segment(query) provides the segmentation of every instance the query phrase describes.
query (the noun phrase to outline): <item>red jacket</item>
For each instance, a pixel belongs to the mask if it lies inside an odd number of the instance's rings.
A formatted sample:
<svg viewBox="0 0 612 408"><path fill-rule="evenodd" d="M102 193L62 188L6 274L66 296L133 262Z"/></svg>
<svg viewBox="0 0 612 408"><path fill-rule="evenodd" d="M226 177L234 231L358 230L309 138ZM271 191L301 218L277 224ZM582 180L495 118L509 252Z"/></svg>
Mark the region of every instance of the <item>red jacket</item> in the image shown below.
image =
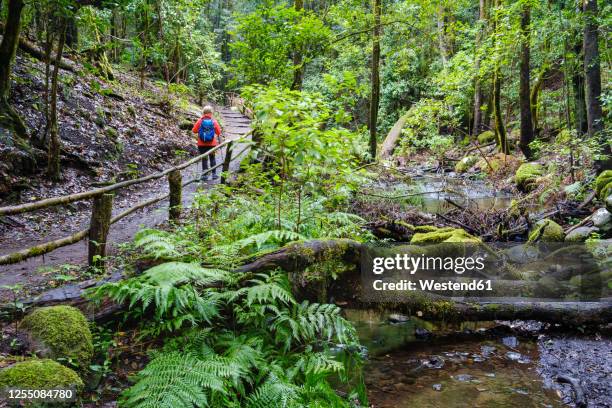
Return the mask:
<svg viewBox="0 0 612 408"><path fill-rule="evenodd" d="M218 136L221 134L222 130L220 126L217 121L213 118L214 129L215 127L215 133L217 137L213 138L213 140L209 142L203 142L198 136L197 141L197 146L216 146L218 143ZM211 119L213 114L205 114L196 122L192 130L193 133L198 134L201 122L204 119Z"/></svg>

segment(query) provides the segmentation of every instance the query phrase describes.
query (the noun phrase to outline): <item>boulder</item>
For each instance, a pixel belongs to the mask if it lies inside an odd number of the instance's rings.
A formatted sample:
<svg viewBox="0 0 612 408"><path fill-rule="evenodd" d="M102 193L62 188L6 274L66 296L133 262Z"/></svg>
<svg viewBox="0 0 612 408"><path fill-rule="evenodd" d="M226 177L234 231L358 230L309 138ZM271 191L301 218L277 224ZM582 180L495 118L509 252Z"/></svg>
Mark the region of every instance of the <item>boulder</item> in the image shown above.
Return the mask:
<svg viewBox="0 0 612 408"><path fill-rule="evenodd" d="M606 232L612 229L612 214L605 208L600 208L592 215L591 219L593 222L594 226L602 231Z"/></svg>
<svg viewBox="0 0 612 408"><path fill-rule="evenodd" d="M609 194L605 200L605 204L608 211L612 212L612 194Z"/></svg>
<svg viewBox="0 0 612 408"><path fill-rule="evenodd" d="M533 190L536 186L538 177L541 177L544 173L543 166L537 163L524 163L516 171L514 180L516 185L519 190L526 192Z"/></svg>
<svg viewBox="0 0 612 408"><path fill-rule="evenodd" d="M458 173L464 173L470 169L478 160L477 156L472 155L470 156L466 156L461 159L455 166L455 172Z"/></svg>
<svg viewBox="0 0 612 408"><path fill-rule="evenodd" d="M612 170L605 170L596 178L595 183L595 190L598 197L602 200L612 194Z"/></svg>
<svg viewBox="0 0 612 408"><path fill-rule="evenodd" d="M77 393L82 390L84 385L81 379L75 371L56 362L48 359L33 359L19 362L0 370L0 389L4 388L31 389L72 389Z"/></svg>
<svg viewBox="0 0 612 408"><path fill-rule="evenodd" d="M36 309L24 318L19 326L19 330L27 336L29 349L43 357L54 359L63 359L70 360L82 368L88 367L93 356L93 344L88 322L82 312L75 307L61 305Z"/></svg>
<svg viewBox="0 0 612 408"><path fill-rule="evenodd" d="M567 234L565 238L565 242L583 242L588 239L591 233L599 231L594 227L578 227Z"/></svg>
<svg viewBox="0 0 612 408"><path fill-rule="evenodd" d="M492 131L488 130L483 132L477 137L479 144L486 144L492 142L496 140L495 133Z"/></svg>
<svg viewBox="0 0 612 408"><path fill-rule="evenodd" d="M563 230L561 226L555 222L549 219L544 219L537 222L532 230L529 234L528 242L560 242L564 241L565 235Z"/></svg>

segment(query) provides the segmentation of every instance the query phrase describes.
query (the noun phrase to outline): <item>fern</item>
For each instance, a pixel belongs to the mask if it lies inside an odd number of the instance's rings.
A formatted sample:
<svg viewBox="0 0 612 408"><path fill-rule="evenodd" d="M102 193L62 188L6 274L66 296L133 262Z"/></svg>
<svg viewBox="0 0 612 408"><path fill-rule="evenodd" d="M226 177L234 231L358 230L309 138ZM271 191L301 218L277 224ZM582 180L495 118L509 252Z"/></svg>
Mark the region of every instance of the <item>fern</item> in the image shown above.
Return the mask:
<svg viewBox="0 0 612 408"><path fill-rule="evenodd" d="M298 397L300 388L290 382L283 380L274 374L270 374L264 383L259 386L246 400L245 407L250 408L254 408L287 407L296 406L295 402Z"/></svg>
<svg viewBox="0 0 612 408"><path fill-rule="evenodd" d="M217 303L214 297L209 294L202 294L197 290L196 286L205 286L224 281L229 278L229 273L221 270L203 268L198 265L178 262L170 262L153 267L141 275L124 281L109 283L97 288L93 294L93 299L101 299L107 297L116 302L122 304L127 303L131 313L141 316L151 307L154 311L154 317L158 322L155 332L174 331L183 327L187 323L194 325L200 322L210 322L212 318L218 315Z"/></svg>
<svg viewBox="0 0 612 408"><path fill-rule="evenodd" d="M130 408L156 408L203 407L209 406L209 396L211 392L225 393L224 378L229 370L220 370L218 362L202 360L190 354L184 354L177 352L172 352L160 355L151 361L136 377L136 384L123 393L122 406Z"/></svg>
<svg viewBox="0 0 612 408"><path fill-rule="evenodd" d="M274 319L271 324L272 329L275 331L277 340L283 343L286 350L290 350L294 342L307 343L323 339L329 342L333 340L339 343L352 343L356 341L356 335L353 326L341 316L341 309L332 304L325 304L311 303L305 301L300 304L296 304L290 309L283 309Z"/></svg>
<svg viewBox="0 0 612 408"><path fill-rule="evenodd" d="M271 230L255 234L234 242L228 245L217 247L216 250L224 252L237 253L248 249L257 251L260 250L266 246L270 247L271 246L275 247L280 246L292 241L307 239L302 235L291 231L283 230Z"/></svg>
<svg viewBox="0 0 612 408"><path fill-rule="evenodd" d="M177 258L181 255L177 249L176 242L172 235L167 232L153 229L142 229L135 235L134 242L135 247L140 249L147 255L156 259L173 259Z"/></svg>

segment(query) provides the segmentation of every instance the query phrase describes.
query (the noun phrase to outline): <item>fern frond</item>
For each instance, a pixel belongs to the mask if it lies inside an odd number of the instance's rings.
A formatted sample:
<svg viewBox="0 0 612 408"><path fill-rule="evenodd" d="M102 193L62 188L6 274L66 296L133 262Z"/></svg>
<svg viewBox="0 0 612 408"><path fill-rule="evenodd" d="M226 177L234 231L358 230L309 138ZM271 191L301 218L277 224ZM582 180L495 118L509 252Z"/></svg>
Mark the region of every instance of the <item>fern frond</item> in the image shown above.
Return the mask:
<svg viewBox="0 0 612 408"><path fill-rule="evenodd" d="M189 354L182 354L178 352L161 354L149 363L136 377L137 383L122 394L123 400L122 406L129 408L181 408L204 407L208 406L210 392L225 393L223 378L214 371L208 361L202 361Z"/></svg>

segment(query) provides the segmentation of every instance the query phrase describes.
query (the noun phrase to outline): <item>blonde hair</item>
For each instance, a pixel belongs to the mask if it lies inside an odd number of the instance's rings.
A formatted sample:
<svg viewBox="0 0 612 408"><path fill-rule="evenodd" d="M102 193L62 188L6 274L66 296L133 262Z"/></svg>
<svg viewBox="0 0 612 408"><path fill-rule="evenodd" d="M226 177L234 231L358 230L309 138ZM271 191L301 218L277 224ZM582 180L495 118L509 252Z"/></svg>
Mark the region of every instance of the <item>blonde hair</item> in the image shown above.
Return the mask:
<svg viewBox="0 0 612 408"><path fill-rule="evenodd" d="M203 114L209 114L213 113L213 107L209 105L207 105L203 107Z"/></svg>

